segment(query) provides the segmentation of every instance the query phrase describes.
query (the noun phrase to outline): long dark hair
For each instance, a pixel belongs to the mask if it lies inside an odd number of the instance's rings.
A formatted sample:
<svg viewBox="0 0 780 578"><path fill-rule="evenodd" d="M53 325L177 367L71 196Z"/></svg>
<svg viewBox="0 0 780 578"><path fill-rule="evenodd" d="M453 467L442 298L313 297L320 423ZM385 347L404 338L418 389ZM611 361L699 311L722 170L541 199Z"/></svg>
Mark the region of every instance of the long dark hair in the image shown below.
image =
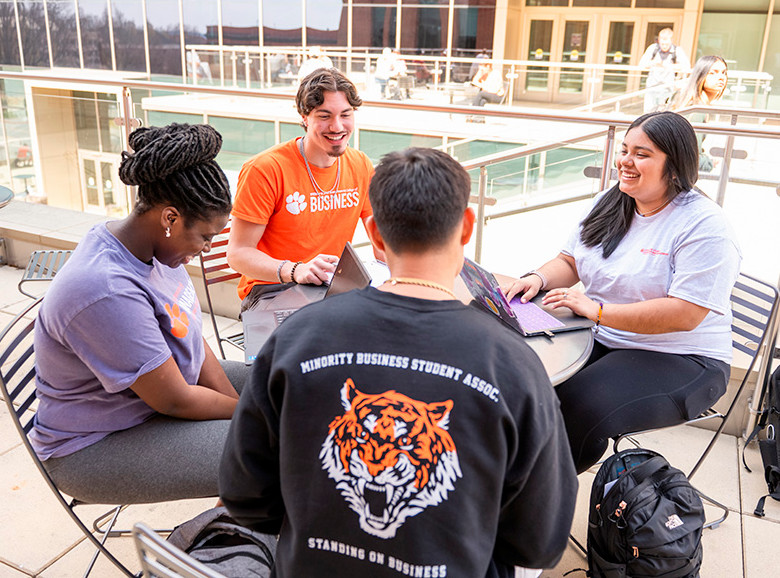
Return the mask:
<svg viewBox="0 0 780 578"><path fill-rule="evenodd" d="M710 70L716 62L720 62L728 69L727 64L722 57L713 55L706 55L698 59L692 70L687 84L673 100L672 108L676 110L685 106L689 106L702 104L702 95L704 91L704 85ZM709 103L713 103L721 98L726 87L725 83L721 90Z"/></svg>
<svg viewBox="0 0 780 578"><path fill-rule="evenodd" d="M664 173L667 183L666 201L671 201L682 192L693 189L698 177L698 144L694 130L685 118L675 112L652 112L639 117L630 126L626 133L639 127L660 151L666 155ZM582 222L580 236L583 243L586 247L602 246L602 253L605 260L612 254L628 231L636 211L635 199L620 191L619 183L606 192Z"/></svg>

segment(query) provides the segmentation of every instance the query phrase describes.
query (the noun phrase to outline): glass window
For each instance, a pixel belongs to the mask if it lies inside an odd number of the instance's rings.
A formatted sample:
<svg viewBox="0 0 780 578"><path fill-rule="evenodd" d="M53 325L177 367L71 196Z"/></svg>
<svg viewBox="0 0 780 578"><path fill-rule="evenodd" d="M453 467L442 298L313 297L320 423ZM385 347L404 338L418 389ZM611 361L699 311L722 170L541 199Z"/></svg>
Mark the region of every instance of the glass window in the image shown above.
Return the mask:
<svg viewBox="0 0 780 578"><path fill-rule="evenodd" d="M711 13L703 12L702 17L696 57L707 55L718 55L723 57L731 70L757 70L766 21L766 14Z"/></svg>
<svg viewBox="0 0 780 578"><path fill-rule="evenodd" d="M17 66L21 65L17 34L16 19L14 11L14 6L12 2L0 2L0 30L2 30L2 34L0 34L0 64Z"/></svg>
<svg viewBox="0 0 780 578"><path fill-rule="evenodd" d="M74 3L70 0L48 0L47 6L54 66L76 68L80 66L79 57L76 18Z"/></svg>
<svg viewBox="0 0 780 578"><path fill-rule="evenodd" d="M118 115L118 108L115 95L109 94L84 91L73 91L74 105L74 113L78 145L80 149L103 152L109 152L120 153L123 147L120 128L113 121Z"/></svg>
<svg viewBox="0 0 780 578"><path fill-rule="evenodd" d="M635 8L656 8L679 9L684 9L684 0L636 0Z"/></svg>
<svg viewBox="0 0 780 578"><path fill-rule="evenodd" d="M259 46L259 7L258 0L232 0L228 1L222 0L222 10L223 40L224 45L231 46L242 45Z"/></svg>
<svg viewBox="0 0 780 578"><path fill-rule="evenodd" d="M46 67L50 65L45 25L45 7L42 0L32 0L24 2L17 3L18 10L25 67ZM0 28L5 29L5 22L3 18ZM0 15L4 9L0 4ZM8 35L13 37L14 43L16 40L15 35Z"/></svg>
<svg viewBox="0 0 780 578"><path fill-rule="evenodd" d="M105 0L80 0L78 4L84 64L84 68L95 69L112 69L112 61L107 4Z"/></svg>
<svg viewBox="0 0 780 578"><path fill-rule="evenodd" d="M562 6L567 7L569 4L569 0L526 0L526 6L534 6L555 7Z"/></svg>
<svg viewBox="0 0 780 578"><path fill-rule="evenodd" d="M80 91L73 91L74 105L74 115L76 127L78 147L85 150L100 151L97 117L94 97L96 93Z"/></svg>
<svg viewBox="0 0 780 578"><path fill-rule="evenodd" d="M772 85L772 90L770 93L770 100L768 108L775 110L780 109L780 2L775 6L775 12L772 19L768 43L767 45L764 71L773 76Z"/></svg>
<svg viewBox="0 0 780 578"><path fill-rule="evenodd" d="M180 77L182 73L180 33L180 22L177 0L155 0L151 2L146 2L148 34L149 38L150 66L152 75L173 76Z"/></svg>
<svg viewBox="0 0 780 578"><path fill-rule="evenodd" d="M302 42L302 0L262 0L263 33L265 45L287 45L300 46Z"/></svg>
<svg viewBox="0 0 780 578"><path fill-rule="evenodd" d="M573 7L622 7L631 8L631 0L573 0Z"/></svg>
<svg viewBox="0 0 780 578"><path fill-rule="evenodd" d="M370 47L374 48L395 47L396 37L396 4L394 0L377 2L377 6L363 0L356 0L353 4L353 20L352 43L354 48L365 48ZM366 23L359 26L355 23Z"/></svg>
<svg viewBox="0 0 780 578"><path fill-rule="evenodd" d="M184 37L185 46L219 45L219 18L217 0L182 0ZM188 78L198 77L198 82L212 83L214 78L220 78L220 55L219 51L199 50L193 51L187 50L185 57ZM232 75L232 70L229 70L228 76Z"/></svg>
<svg viewBox="0 0 780 578"><path fill-rule="evenodd" d="M185 44L219 44L219 39L218 31L219 17L217 0L182 0L183 18L185 40Z"/></svg>
<svg viewBox="0 0 780 578"><path fill-rule="evenodd" d="M404 32L401 38L401 48L408 51L421 52L442 51L447 47L448 15L448 6L432 7L403 6L402 11L402 25Z"/></svg>
<svg viewBox="0 0 780 578"><path fill-rule="evenodd" d="M112 18L117 68L118 70L146 72L146 66L144 46L143 17L143 11L142 0L112 0Z"/></svg>
<svg viewBox="0 0 780 578"><path fill-rule="evenodd" d="M307 0L306 5L307 45L334 46L347 46L347 35L346 26L347 22L346 3L341 0Z"/></svg>
<svg viewBox="0 0 780 578"><path fill-rule="evenodd" d="M720 12L754 12L758 11L766 13L768 9L770 0L703 0L703 8L705 12L719 11Z"/></svg>
<svg viewBox="0 0 780 578"><path fill-rule="evenodd" d="M472 56L483 50L492 50L495 21L495 0L456 0L453 27L453 47L455 55Z"/></svg>

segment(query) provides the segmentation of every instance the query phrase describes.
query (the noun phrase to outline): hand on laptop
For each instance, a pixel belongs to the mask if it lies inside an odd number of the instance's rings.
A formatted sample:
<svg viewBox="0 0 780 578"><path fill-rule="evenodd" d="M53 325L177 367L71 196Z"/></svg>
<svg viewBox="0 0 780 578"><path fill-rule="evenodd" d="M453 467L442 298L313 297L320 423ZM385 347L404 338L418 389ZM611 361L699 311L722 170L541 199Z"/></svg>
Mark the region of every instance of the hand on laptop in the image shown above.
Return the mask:
<svg viewBox="0 0 780 578"><path fill-rule="evenodd" d="M589 298L580 291L569 288L558 288L548 292L542 300L542 304L549 306L556 310L559 307L568 307L576 314L595 321L599 315L599 311L603 306Z"/></svg>
<svg viewBox="0 0 780 578"><path fill-rule="evenodd" d="M534 298L542 287L542 279L536 275L531 274L515 280L510 283L501 283L501 289L509 302L517 295L521 295L521 303L525 303Z"/></svg>
<svg viewBox="0 0 780 578"><path fill-rule="evenodd" d="M320 254L310 261L297 266L295 270L295 281L300 284L304 284L321 285L329 282L333 275L339 260L338 256L326 254Z"/></svg>

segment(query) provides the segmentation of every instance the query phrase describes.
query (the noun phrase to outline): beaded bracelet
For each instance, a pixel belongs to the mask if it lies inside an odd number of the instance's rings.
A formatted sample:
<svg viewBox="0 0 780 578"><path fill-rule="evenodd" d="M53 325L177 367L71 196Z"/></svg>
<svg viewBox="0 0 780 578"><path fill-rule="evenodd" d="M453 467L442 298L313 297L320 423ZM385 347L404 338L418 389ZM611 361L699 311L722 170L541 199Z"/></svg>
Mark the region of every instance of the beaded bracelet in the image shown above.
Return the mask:
<svg viewBox="0 0 780 578"><path fill-rule="evenodd" d="M532 270L527 273L520 278L523 278L532 275L537 275L535 276L539 277L542 282L541 290L545 290L547 285L547 280L544 275L540 272L536 270Z"/></svg>
<svg viewBox="0 0 780 578"><path fill-rule="evenodd" d="M290 261L288 260L283 260L279 265L277 269L277 276L279 283L283 283L283 281L281 275L282 267Z"/></svg>
<svg viewBox="0 0 780 578"><path fill-rule="evenodd" d="M290 275L291 277L291 282L296 284L299 283L295 280L294 275L297 267L303 263L299 261L295 263L294 263L291 269Z"/></svg>
<svg viewBox="0 0 780 578"><path fill-rule="evenodd" d="M603 310L604 305L603 302L599 302L599 308L596 322L595 327L594 333L598 333L601 322Z"/></svg>

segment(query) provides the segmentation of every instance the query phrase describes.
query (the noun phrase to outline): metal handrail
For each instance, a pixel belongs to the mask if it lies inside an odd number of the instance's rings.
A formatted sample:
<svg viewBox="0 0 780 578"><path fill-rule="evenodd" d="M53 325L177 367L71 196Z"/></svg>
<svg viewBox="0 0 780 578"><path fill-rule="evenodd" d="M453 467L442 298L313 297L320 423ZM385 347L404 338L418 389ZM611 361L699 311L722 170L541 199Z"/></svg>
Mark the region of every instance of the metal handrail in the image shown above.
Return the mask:
<svg viewBox="0 0 780 578"><path fill-rule="evenodd" d="M587 113L566 113L526 109L518 107L506 107L499 109L482 109L479 114L490 117L559 122L580 125L598 125L600 130L557 142L522 147L474 159L462 164L469 170L480 169L479 189L475 199L480 217L475 238L477 242L475 260L480 261L482 246L482 229L487 218L485 214L485 206L496 202L487 195L487 177L486 170L488 166L571 144L605 136L600 185L600 191L609 187L610 169L618 130L627 128L633 121L634 117ZM206 94L289 100L290 94L276 91L195 85L179 85L154 81L89 77L48 74L36 74L0 71L0 78L52 82L75 83L104 87L111 86L121 88L123 95L121 124L127 138L131 129L138 124L133 117L133 107L129 97L131 88L173 92ZM713 115L728 115L731 123L692 123L694 130L707 134L725 135L727 139L718 190L718 204L723 204L735 137L780 139L780 130L770 130L765 127L736 126L738 118L780 119L780 112L751 109L723 108L697 106L684 109L680 113L704 112ZM390 109L399 109L467 115L473 114L474 106L428 104L366 99L363 106Z"/></svg>

